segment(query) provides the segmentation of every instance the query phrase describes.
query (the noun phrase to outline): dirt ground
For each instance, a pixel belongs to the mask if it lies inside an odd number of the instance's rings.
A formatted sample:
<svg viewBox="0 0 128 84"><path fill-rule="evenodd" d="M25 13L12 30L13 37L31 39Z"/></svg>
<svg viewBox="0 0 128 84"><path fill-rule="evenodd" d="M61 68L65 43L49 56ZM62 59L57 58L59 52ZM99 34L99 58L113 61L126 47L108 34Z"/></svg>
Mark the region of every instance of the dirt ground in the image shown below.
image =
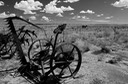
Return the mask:
<svg viewBox="0 0 128 84"><path fill-rule="evenodd" d="M82 63L81 67L79 71L75 77L76 77L75 79L71 78L69 79L65 79L60 82L63 84L128 84L128 68L127 66L128 62L124 61L126 60L121 60L121 61L114 64L108 63L107 62L112 59L113 54L117 54L113 52L114 53L109 54L100 54L96 55L91 51L89 51L82 54ZM9 74L4 77L1 77L0 82L1 82L0 84L29 84L28 82L21 77L18 77L14 78ZM109 56L101 59L100 56L101 55L101 56L106 55L107 55ZM100 62L99 60L100 57Z"/></svg>
<svg viewBox="0 0 128 84"><path fill-rule="evenodd" d="M76 27L70 27L70 29L65 33L66 37L65 37L67 41L74 43L77 47L78 46L81 51L82 55L82 62L81 67L79 71L76 75L76 77L75 79L69 78L71 79L65 79L60 82L63 84L128 84L128 48L127 50L128 40L125 38L126 39L122 38L127 36L127 35L123 33L123 34L116 31L117 32L116 34L113 32L109 32L112 30L108 29L109 30L108 32L104 31L105 28L101 28L101 30L98 28L99 29L95 29L95 25L92 29L92 27L83 28L75 26ZM11 74L5 73L0 73L0 84L31 84L25 80L25 79L21 77L17 77L15 78L10 75ZM2 70L2 69L16 66L17 64L17 61L11 60L12 61L8 60L4 62L0 61L0 70ZM107 46L110 50L111 51L107 53L105 52L101 52L101 46ZM38 33L39 35L37 36L41 37L40 33ZM88 48L90 50L87 50L87 46ZM113 38L117 38L113 40ZM70 30L73 29L74 31ZM15 61L16 63L14 63ZM53 84L52 82L51 84ZM103 32L102 30L103 29ZM51 33L51 30L50 31Z"/></svg>

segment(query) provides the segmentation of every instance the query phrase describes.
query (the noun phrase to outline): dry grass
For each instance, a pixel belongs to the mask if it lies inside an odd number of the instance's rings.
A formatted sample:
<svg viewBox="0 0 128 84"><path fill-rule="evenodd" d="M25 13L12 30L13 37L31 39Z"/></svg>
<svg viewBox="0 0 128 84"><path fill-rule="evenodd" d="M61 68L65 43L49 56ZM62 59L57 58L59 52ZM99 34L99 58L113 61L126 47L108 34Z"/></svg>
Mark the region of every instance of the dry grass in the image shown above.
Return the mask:
<svg viewBox="0 0 128 84"><path fill-rule="evenodd" d="M96 78L92 80L89 84L105 84L105 81L104 81L100 79Z"/></svg>
<svg viewBox="0 0 128 84"><path fill-rule="evenodd" d="M65 31L64 34L65 35L64 38L66 42L74 43L81 51L82 53L83 54L89 51L96 52L94 51L99 51L104 47L108 48L110 51L115 52L119 52L119 50L126 51L128 50L128 32L124 27L122 29L120 25L118 29L117 28L118 33L113 31L113 25L109 25L104 28L104 26L96 25L90 25L86 27L84 26L76 26L68 25L68 26ZM55 24L53 25L40 25L41 27L45 27L49 36L51 35L55 35L51 32L56 28L57 25ZM111 58L112 55L111 52L110 53L101 53L97 54L91 53L92 55L99 56L101 61L100 62L104 61L101 59ZM94 78L96 79L92 79L92 81L88 84L110 84L105 81L98 78ZM116 56L114 53L115 58L116 60L118 64L123 58L127 59L125 54L125 57L124 55L120 53L116 53ZM0 62L0 69L5 68L10 66L15 67L11 65L10 65L14 59L11 62L9 61L5 63L6 62ZM42 33L42 31L35 29L31 27L28 27L28 29L32 28L31 29L35 30L38 36L38 38L44 38L44 33ZM11 79L9 80L1 81L0 79L1 84L12 84L8 82L13 79ZM113 84L124 84L119 82L118 82L114 82ZM59 38L62 38L62 36L61 34ZM106 54L110 54L109 55L108 58ZM24 51L26 51L25 53L28 51L26 50ZM18 84L22 84L24 83L20 83ZM15 62L14 65L16 65ZM114 58L110 59L111 60ZM21 80L24 81L26 80ZM115 24L114 26L116 26ZM1 31L3 31L2 29ZM36 37L35 39L37 39ZM1 75L0 77L2 77ZM76 84L75 82L74 84ZM93 72L92 73L93 75Z"/></svg>

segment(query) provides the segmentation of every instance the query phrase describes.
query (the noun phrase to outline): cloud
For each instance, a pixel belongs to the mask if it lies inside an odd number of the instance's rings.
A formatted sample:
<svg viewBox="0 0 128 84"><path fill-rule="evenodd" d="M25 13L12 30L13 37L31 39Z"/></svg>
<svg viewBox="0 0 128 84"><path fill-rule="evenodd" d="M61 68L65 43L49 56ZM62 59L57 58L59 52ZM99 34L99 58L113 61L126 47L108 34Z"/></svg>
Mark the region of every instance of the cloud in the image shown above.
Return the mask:
<svg viewBox="0 0 128 84"><path fill-rule="evenodd" d="M115 7L121 7L128 8L128 0L118 0L120 1L115 1L117 2L110 4L113 5Z"/></svg>
<svg viewBox="0 0 128 84"><path fill-rule="evenodd" d="M59 13L55 16L62 17L64 16L60 13Z"/></svg>
<svg viewBox="0 0 128 84"><path fill-rule="evenodd" d="M81 13L87 13L83 10L81 11L79 12Z"/></svg>
<svg viewBox="0 0 128 84"><path fill-rule="evenodd" d="M73 16L72 19L77 19L81 18L81 16L77 15L75 16Z"/></svg>
<svg viewBox="0 0 128 84"><path fill-rule="evenodd" d="M46 20L44 21L50 22L51 21L48 17L44 16L43 15L41 20Z"/></svg>
<svg viewBox="0 0 128 84"><path fill-rule="evenodd" d="M105 14L98 14L97 17L100 17L104 15Z"/></svg>
<svg viewBox="0 0 128 84"><path fill-rule="evenodd" d="M79 21L90 21L90 18L89 17L76 15L77 16L74 16L71 18Z"/></svg>
<svg viewBox="0 0 128 84"><path fill-rule="evenodd" d="M0 14L0 18L4 18L16 16L14 13L8 14L7 14L4 12Z"/></svg>
<svg viewBox="0 0 128 84"><path fill-rule="evenodd" d="M96 12L91 11L93 10L89 10L85 11L83 10L79 12L82 13L94 14Z"/></svg>
<svg viewBox="0 0 128 84"><path fill-rule="evenodd" d="M30 16L29 19L32 20L36 20L36 16Z"/></svg>
<svg viewBox="0 0 128 84"><path fill-rule="evenodd" d="M38 1L30 0L26 0L28 1L21 0L23 1L18 2L20 3L17 2L15 3L14 8L24 11L24 14L36 14L36 12L31 12L34 10L41 10L43 8L40 8L44 5Z"/></svg>
<svg viewBox="0 0 128 84"><path fill-rule="evenodd" d="M74 15L73 11L71 14L70 12L70 15Z"/></svg>
<svg viewBox="0 0 128 84"><path fill-rule="evenodd" d="M62 11L70 11L75 10L69 6L67 7L61 6Z"/></svg>
<svg viewBox="0 0 128 84"><path fill-rule="evenodd" d="M87 10L86 12L85 10L85 13L92 14L96 13L91 10Z"/></svg>
<svg viewBox="0 0 128 84"><path fill-rule="evenodd" d="M89 21L89 18L85 16L81 16L82 19L88 19Z"/></svg>
<svg viewBox="0 0 128 84"><path fill-rule="evenodd" d="M114 17L112 16L108 17L105 17L105 19L112 19Z"/></svg>
<svg viewBox="0 0 128 84"><path fill-rule="evenodd" d="M4 6L4 2L2 1L0 1L0 6Z"/></svg>
<svg viewBox="0 0 128 84"><path fill-rule="evenodd" d="M73 16L71 19L79 21L88 21L101 23L107 23L111 21L109 20L100 20L90 19L90 18L86 16L82 16L76 15L77 16Z"/></svg>
<svg viewBox="0 0 128 84"><path fill-rule="evenodd" d="M42 12L51 13L49 14L59 13L63 13L65 11L70 11L75 10L69 6L67 7L62 6L60 7L56 7L57 3L57 0L54 0L52 1L48 4L47 4Z"/></svg>
<svg viewBox="0 0 128 84"><path fill-rule="evenodd" d="M24 14L36 14L36 12L33 12L29 10L30 11L24 11Z"/></svg>
<svg viewBox="0 0 128 84"><path fill-rule="evenodd" d="M57 0L54 0L52 1L48 4L46 5L43 11L47 13L53 14L54 13L62 13L64 12L60 9L62 8L58 8L56 7L57 3Z"/></svg>
<svg viewBox="0 0 128 84"><path fill-rule="evenodd" d="M67 2L71 3L78 2L80 0L66 0L62 2L69 3Z"/></svg>
<svg viewBox="0 0 128 84"><path fill-rule="evenodd" d="M62 2L58 0L57 3L61 3Z"/></svg>

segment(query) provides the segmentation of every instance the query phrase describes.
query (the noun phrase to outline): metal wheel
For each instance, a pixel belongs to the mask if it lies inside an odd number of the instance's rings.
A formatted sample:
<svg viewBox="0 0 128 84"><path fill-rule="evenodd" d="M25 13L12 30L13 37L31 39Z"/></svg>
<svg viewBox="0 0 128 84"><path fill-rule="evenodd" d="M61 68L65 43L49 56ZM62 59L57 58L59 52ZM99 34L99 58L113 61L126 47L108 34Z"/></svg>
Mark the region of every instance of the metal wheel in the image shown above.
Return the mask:
<svg viewBox="0 0 128 84"><path fill-rule="evenodd" d="M55 54L56 55L52 57L50 61L50 68L54 70L52 70L53 75L59 79L59 78L63 78L74 77L79 70L81 65L82 58L81 57L81 53L79 49L74 45L69 43L64 43L60 45L56 48Z"/></svg>
<svg viewBox="0 0 128 84"><path fill-rule="evenodd" d="M28 50L28 54L29 62L39 66L40 68L41 71L42 69L42 74L43 74L49 70L50 69L50 65L49 67L50 63L49 65L50 56L52 52L53 46L52 48L52 44L50 44L48 40L44 39L39 39L35 41L31 44L31 45Z"/></svg>

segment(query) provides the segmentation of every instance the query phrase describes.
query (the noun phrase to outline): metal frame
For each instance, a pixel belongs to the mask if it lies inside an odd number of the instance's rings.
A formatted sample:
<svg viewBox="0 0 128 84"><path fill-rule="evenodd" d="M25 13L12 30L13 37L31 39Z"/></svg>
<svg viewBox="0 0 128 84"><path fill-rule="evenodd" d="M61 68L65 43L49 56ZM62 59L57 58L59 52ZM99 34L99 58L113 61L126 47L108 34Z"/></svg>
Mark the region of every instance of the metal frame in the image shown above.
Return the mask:
<svg viewBox="0 0 128 84"><path fill-rule="evenodd" d="M10 30L12 38L13 40L11 41L15 44L11 46L15 46L16 48L15 52L18 53L18 56L20 60L21 66L15 71L15 75L13 76L17 76L18 73L27 80L31 83L34 84L39 84L47 82L45 80L49 75L51 72L54 75L57 80L61 78L64 78L71 77L75 78L76 73L79 71L81 64L81 60L82 60L80 51L74 44L62 43L64 44L59 44L59 46L56 45L58 45L57 42L58 35L62 33L66 26L66 24L59 25L54 31L55 37L54 43L52 43L52 37L49 42L49 40L48 40L45 46L48 47L52 46L52 52L49 56L48 52L43 60L42 56L49 49L49 47L44 53L43 50L42 50L38 52L37 53L39 57L38 59L31 59L29 52L30 52L35 42L32 43L28 51L28 55L29 61L28 63L27 61L24 54L23 50L21 46L22 45L21 38L19 38L20 34L24 32L24 34L22 38L23 40L23 44L25 41L25 34L27 34L31 33L36 36L33 32L32 32L28 30L24 31L23 32L24 28L21 28L20 32L18 35L13 22L14 19L21 20L28 23L37 28L42 30L43 29L34 24L16 16L17 17L12 17L6 18L6 22L8 23L9 32ZM78 64L74 72L72 72L69 66L73 61L70 56L73 52L75 48L78 55ZM70 75L66 77L55 76L57 75L54 72L55 69L59 67L59 68L65 66L63 65L67 65L66 67L62 68L61 72L60 72L62 75L62 71L66 68L68 68L71 74L72 75ZM68 45L67 44L73 47L70 51L70 52L70 54L66 55L63 54L65 53L67 54L69 51L67 52L62 51L59 53L57 53L59 48L60 48L64 45ZM45 70L44 65L44 60L49 60L50 70L46 72L43 70ZM59 60L59 62L65 62L63 63L57 64L55 63L53 67L54 60L55 62L58 59L65 59L62 61ZM44 34L45 32L46 39L48 38L45 30L43 28ZM35 64L34 65L35 60L39 63ZM60 57L60 53L64 56L62 57L61 55ZM74 60L74 56L75 56L74 54L73 58ZM42 72L38 71L41 70ZM57 56L57 58L54 57ZM1 70L0 72L2 72Z"/></svg>

